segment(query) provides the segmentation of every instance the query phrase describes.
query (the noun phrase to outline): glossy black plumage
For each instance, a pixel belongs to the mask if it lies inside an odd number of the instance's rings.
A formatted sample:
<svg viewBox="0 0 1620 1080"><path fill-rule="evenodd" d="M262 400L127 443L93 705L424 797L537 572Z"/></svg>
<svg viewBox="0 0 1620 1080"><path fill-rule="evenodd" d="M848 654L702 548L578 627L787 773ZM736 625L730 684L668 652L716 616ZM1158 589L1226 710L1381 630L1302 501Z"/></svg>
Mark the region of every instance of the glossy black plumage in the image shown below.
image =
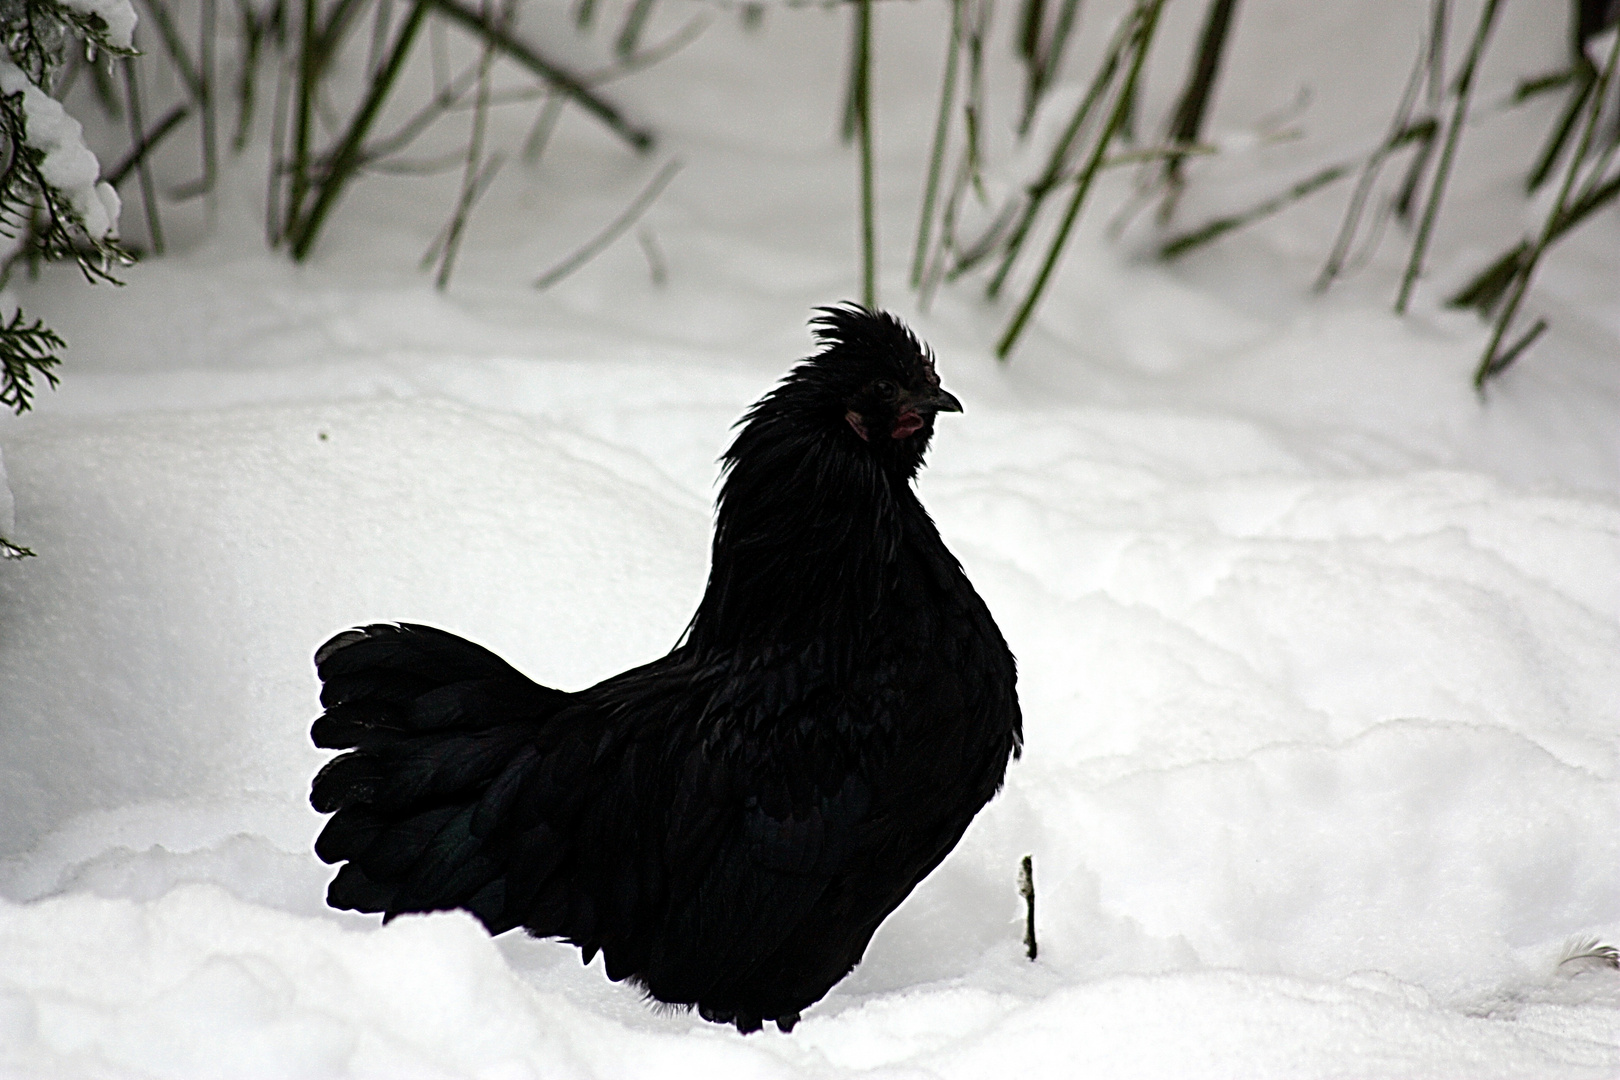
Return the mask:
<svg viewBox="0 0 1620 1080"><path fill-rule="evenodd" d="M601 951L610 979L633 979L658 1001L697 1006L705 1017L750 1031L774 1019L785 1031L859 961L875 928L944 857L999 786L1022 737L1013 659L992 618L910 487L932 435L935 412L961 409L939 385L931 357L895 318L849 305L824 310L814 324L823 348L750 409L725 459L707 590L682 642L666 657L573 694L538 686L483 648L428 626L374 625L337 635L316 653L325 710L311 731L317 746L345 751L315 777L311 803L330 818L315 847L322 860L345 863L328 890L332 906L393 915L451 908L469 909L495 934L518 927L579 945L587 962Z"/></svg>

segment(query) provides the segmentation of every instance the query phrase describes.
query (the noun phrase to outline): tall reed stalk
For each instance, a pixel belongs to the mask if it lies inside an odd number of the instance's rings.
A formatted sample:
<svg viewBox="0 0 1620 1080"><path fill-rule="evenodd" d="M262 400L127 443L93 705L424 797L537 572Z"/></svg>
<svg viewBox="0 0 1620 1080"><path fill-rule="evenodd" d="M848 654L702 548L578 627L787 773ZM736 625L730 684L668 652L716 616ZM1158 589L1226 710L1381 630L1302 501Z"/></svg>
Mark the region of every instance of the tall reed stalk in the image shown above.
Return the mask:
<svg viewBox="0 0 1620 1080"><path fill-rule="evenodd" d="M1001 262L987 285L986 294L991 300L998 297L1047 198L1059 188L1069 170L1081 137L1093 115L1093 111L1104 98L1113 83L1126 55L1134 47L1142 16L1142 7L1139 2L1121 21L1090 84L1064 129L1051 148L1044 171L1028 186L1003 251Z"/></svg>
<svg viewBox="0 0 1620 1080"><path fill-rule="evenodd" d="M288 210L291 251L296 262L306 258L340 193L360 163L361 148L407 58L429 11L431 0L416 0L384 64L373 77L367 96L352 120L331 160L307 217L298 217L300 202L296 191ZM304 140L295 152L294 173L295 183L302 174L307 189L308 150L306 130ZM305 159L301 170L297 157Z"/></svg>
<svg viewBox="0 0 1620 1080"><path fill-rule="evenodd" d="M948 142L955 95L957 70L961 53L965 0L951 0L951 20L940 98L924 191L911 270L910 282L913 288L921 287L932 240L932 231L936 210L936 203Z"/></svg>
<svg viewBox="0 0 1620 1080"><path fill-rule="evenodd" d="M877 306L877 251L871 91L872 67L872 36L873 0L856 0L852 10L855 21L854 44L851 68L849 115L852 119L859 150L861 229L861 257L862 301L869 309Z"/></svg>
<svg viewBox="0 0 1620 1080"><path fill-rule="evenodd" d="M1170 150L1161 167L1159 185L1165 191L1158 216L1161 225L1169 222L1186 184L1184 169L1187 156L1200 139L1222 66L1231 27L1237 7L1237 0L1210 0L1192 64L1169 125L1166 140Z"/></svg>
<svg viewBox="0 0 1620 1080"><path fill-rule="evenodd" d="M1143 0L1137 7L1135 15L1136 28L1132 37L1130 65L1107 122L1095 140L1087 160L1073 183L1073 191L1060 224L1048 247L1047 254L1029 290L997 344L996 356L1005 361L1016 344L1041 297L1059 261L1077 219L1113 140L1126 124L1135 100L1137 85L1157 28L1164 0Z"/></svg>
<svg viewBox="0 0 1620 1080"><path fill-rule="evenodd" d="M1485 0L1469 52L1455 83L1455 101L1452 115L1447 125L1440 158L1393 310L1398 314L1405 314L1417 278L1420 274L1450 175L1456 152L1468 114L1476 73L1497 16L1500 0Z"/></svg>
<svg viewBox="0 0 1620 1080"><path fill-rule="evenodd" d="M474 205L499 167L501 159L498 154L485 164L483 154L490 100L490 69L495 57L495 48L486 41L478 67L476 101L471 135L468 144L461 192L452 219L446 227L439 268L434 287L441 292L447 291L466 225ZM485 16L489 15L487 2Z"/></svg>
<svg viewBox="0 0 1620 1080"><path fill-rule="evenodd" d="M1431 0L1430 29L1418 53L1384 142L1368 156L1361 168L1340 228L1328 257L1314 285L1315 291L1324 292L1342 272L1360 227L1365 208L1384 165L1395 152L1410 142L1414 110L1426 84L1429 90L1431 114L1424 147L1430 146L1438 126L1433 115L1438 104L1437 88L1443 83L1446 13L1452 0Z"/></svg>
<svg viewBox="0 0 1620 1080"><path fill-rule="evenodd" d="M1486 382L1507 368L1545 330L1545 320L1540 320L1515 344L1504 349L1503 342L1521 303L1541 257L1556 235L1562 220L1568 215L1571 195L1583 167L1588 165L1595 134L1604 111L1605 96L1620 61L1620 33L1616 33L1607 58L1594 84L1580 141L1568 164L1557 196L1536 239L1522 259L1517 276L1494 326L1493 331L1474 376L1474 386L1482 392ZM1608 161L1602 157L1587 187L1595 189L1601 177L1601 169Z"/></svg>

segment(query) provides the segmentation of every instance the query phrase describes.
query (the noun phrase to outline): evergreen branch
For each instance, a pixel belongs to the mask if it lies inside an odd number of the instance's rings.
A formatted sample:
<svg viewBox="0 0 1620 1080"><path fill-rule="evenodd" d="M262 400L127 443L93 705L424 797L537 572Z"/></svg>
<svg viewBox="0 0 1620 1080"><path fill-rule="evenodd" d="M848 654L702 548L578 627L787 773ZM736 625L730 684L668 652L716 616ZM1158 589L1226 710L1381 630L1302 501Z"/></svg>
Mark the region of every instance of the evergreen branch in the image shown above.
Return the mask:
<svg viewBox="0 0 1620 1080"><path fill-rule="evenodd" d="M83 50L69 76L87 66L92 70L98 97L114 120L119 116L110 86L110 67L96 64L97 53L126 59L138 55L130 39L134 14L109 7L107 15L73 8L57 0L22 0L8 5L0 21L0 65L8 92L0 94L0 233L16 240L0 267L0 287L21 257L34 266L40 258L74 260L88 280L112 280L110 266L134 261L116 240L117 206L111 187L95 182L95 158L82 141L80 128L49 93L71 50ZM0 320L0 404L19 415L31 409L40 382L53 389L59 384L55 370L66 342L38 318L28 322L20 308ZM0 559L33 557L31 550L0 536ZM119 21L115 42L109 17ZM38 130L30 131L30 116L38 121Z"/></svg>
<svg viewBox="0 0 1620 1080"><path fill-rule="evenodd" d="M39 375L53 390L58 384L58 378L52 369L61 362L56 352L67 347L63 339L37 319L30 325L25 324L23 313L19 308L7 323L0 326L0 403L19 415L31 408L35 391L34 378Z"/></svg>
<svg viewBox="0 0 1620 1080"><path fill-rule="evenodd" d="M35 22L37 31L38 15L42 14L68 28L87 45L97 52L105 52L112 56L123 57L140 55L136 49L115 44L108 37L110 29L103 16L97 13L78 10L54 0L31 0L31 6L36 9ZM54 70L64 57L57 55L48 62L48 70ZM66 51L58 46L56 51L60 54Z"/></svg>
<svg viewBox="0 0 1620 1080"><path fill-rule="evenodd" d="M49 259L73 259L89 281L102 280L118 284L109 267L115 264L127 265L134 260L111 235L92 236L68 195L49 181L42 172L47 154L27 140L27 118L23 103L23 90L0 98L0 137L10 143L10 153L0 177L0 232L26 237L13 259L22 254ZM2 285L12 265L7 263L0 275Z"/></svg>

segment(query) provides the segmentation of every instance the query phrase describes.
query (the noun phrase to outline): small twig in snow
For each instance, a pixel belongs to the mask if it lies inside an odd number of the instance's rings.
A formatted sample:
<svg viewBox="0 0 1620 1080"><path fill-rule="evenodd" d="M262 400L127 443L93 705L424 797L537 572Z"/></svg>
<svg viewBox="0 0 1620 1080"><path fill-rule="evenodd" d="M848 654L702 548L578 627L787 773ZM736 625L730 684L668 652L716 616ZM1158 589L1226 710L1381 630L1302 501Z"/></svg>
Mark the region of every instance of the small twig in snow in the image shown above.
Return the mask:
<svg viewBox="0 0 1620 1080"><path fill-rule="evenodd" d="M1021 861L1018 883L1020 895L1024 898L1026 906L1026 914L1024 942L1026 949L1026 956L1031 961L1036 960L1038 953L1035 924L1035 893L1033 877L1033 855L1026 854Z"/></svg>

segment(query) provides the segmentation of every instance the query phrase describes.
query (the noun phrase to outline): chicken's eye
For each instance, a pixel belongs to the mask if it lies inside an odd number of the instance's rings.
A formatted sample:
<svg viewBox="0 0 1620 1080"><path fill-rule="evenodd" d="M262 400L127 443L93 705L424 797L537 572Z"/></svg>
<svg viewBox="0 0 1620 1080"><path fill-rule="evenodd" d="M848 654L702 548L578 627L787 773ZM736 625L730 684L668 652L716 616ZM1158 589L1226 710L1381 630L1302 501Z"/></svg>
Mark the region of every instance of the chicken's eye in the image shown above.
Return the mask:
<svg viewBox="0 0 1620 1080"><path fill-rule="evenodd" d="M898 395L899 391L898 387L893 381L886 379L879 379L874 382L873 387L877 394L885 400L894 400Z"/></svg>

